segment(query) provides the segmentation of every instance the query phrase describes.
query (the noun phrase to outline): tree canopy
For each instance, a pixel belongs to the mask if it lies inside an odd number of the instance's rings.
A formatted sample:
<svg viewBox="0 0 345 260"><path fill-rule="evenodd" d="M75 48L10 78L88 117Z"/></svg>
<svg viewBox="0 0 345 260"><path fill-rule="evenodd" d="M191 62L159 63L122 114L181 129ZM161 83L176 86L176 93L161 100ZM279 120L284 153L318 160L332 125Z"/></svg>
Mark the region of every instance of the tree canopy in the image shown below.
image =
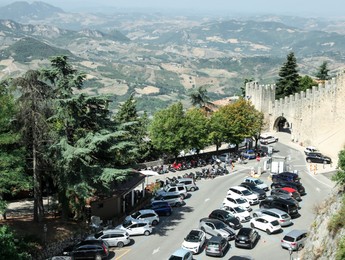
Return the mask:
<svg viewBox="0 0 345 260"><path fill-rule="evenodd" d="M325 60L320 66L318 69L318 70L315 75L318 80L320 80L324 81L330 79L329 72L328 64Z"/></svg>

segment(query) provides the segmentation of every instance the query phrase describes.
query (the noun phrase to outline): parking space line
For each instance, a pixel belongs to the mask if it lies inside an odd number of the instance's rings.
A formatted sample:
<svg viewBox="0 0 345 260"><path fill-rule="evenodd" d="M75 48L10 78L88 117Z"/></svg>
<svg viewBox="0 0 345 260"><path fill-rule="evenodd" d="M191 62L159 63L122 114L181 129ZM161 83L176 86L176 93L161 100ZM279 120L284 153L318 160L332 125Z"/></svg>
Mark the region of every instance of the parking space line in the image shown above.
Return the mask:
<svg viewBox="0 0 345 260"><path fill-rule="evenodd" d="M131 251L131 249L120 249L119 251L125 251L123 253L119 255L117 254L116 255L116 259L120 259L125 255ZM118 253L118 251L116 251L114 252Z"/></svg>

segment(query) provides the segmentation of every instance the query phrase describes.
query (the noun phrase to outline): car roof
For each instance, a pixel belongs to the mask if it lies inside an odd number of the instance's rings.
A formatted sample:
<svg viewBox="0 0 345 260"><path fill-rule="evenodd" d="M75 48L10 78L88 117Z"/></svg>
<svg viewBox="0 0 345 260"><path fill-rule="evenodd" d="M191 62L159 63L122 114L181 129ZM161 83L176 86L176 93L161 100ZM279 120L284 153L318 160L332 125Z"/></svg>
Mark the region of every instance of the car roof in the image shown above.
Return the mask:
<svg viewBox="0 0 345 260"><path fill-rule="evenodd" d="M252 231L254 229L247 227L242 227L238 232L238 234L243 235L249 235Z"/></svg>
<svg viewBox="0 0 345 260"><path fill-rule="evenodd" d="M199 220L204 222L208 221L207 222L217 223L222 222L223 224L223 222L217 219L203 218Z"/></svg>
<svg viewBox="0 0 345 260"><path fill-rule="evenodd" d="M189 252L191 251L181 248L179 249L177 249L172 255L180 257L186 256L185 255Z"/></svg>
<svg viewBox="0 0 345 260"><path fill-rule="evenodd" d="M108 229L100 231L104 234L110 234L108 233L115 234L113 233L119 234L123 234L127 233L127 231L119 229Z"/></svg>
<svg viewBox="0 0 345 260"><path fill-rule="evenodd" d="M223 240L224 238L220 236L212 236L209 240L208 238L208 242L219 242Z"/></svg>
<svg viewBox="0 0 345 260"><path fill-rule="evenodd" d="M268 215L263 215L259 217L256 218L262 218L270 222L276 220L276 218Z"/></svg>
<svg viewBox="0 0 345 260"><path fill-rule="evenodd" d="M300 235L309 232L306 230L299 230L295 229L286 234L286 236L295 237L301 236Z"/></svg>
<svg viewBox="0 0 345 260"><path fill-rule="evenodd" d="M216 209L211 212L212 213L226 214L226 215L230 213L226 210L222 209Z"/></svg>
<svg viewBox="0 0 345 260"><path fill-rule="evenodd" d="M228 195L227 194L226 198L234 198L235 199L242 198L244 197L236 193L233 193Z"/></svg>
<svg viewBox="0 0 345 260"><path fill-rule="evenodd" d="M275 213L281 215L283 215L288 214L286 212L276 208L271 208L267 209L264 208L260 209L257 210L261 211L267 211Z"/></svg>
<svg viewBox="0 0 345 260"><path fill-rule="evenodd" d="M241 191L246 190L247 190L247 188L240 186L236 185L238 186L233 186L229 188L233 188Z"/></svg>
<svg viewBox="0 0 345 260"><path fill-rule="evenodd" d="M150 213L155 213L155 211L151 209L142 209L137 212L140 212L141 214Z"/></svg>

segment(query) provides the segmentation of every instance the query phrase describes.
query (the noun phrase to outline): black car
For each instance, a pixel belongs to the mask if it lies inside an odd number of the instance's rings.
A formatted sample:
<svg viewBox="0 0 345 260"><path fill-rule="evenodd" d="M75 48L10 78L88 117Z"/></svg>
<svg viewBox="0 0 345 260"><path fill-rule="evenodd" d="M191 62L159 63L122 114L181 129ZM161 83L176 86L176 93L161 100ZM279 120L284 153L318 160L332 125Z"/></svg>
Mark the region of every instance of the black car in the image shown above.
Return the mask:
<svg viewBox="0 0 345 260"><path fill-rule="evenodd" d="M320 153L318 153L310 152L306 157L306 161L309 163L316 163L331 164L332 162L331 158L327 156L325 156Z"/></svg>
<svg viewBox="0 0 345 260"><path fill-rule="evenodd" d="M285 187L281 188L276 188L271 190L271 195L278 195L278 196L283 194L289 196L293 198L297 201L302 201L302 200L298 191L290 187Z"/></svg>
<svg viewBox="0 0 345 260"><path fill-rule="evenodd" d="M292 217L297 217L299 216L298 207L295 203L289 199L285 199L273 196L269 196L264 200L260 202L259 207L260 208L264 208L268 209L272 208L276 208L283 211L287 213Z"/></svg>
<svg viewBox="0 0 345 260"><path fill-rule="evenodd" d="M280 181L272 183L271 185L271 189L278 188L289 187L294 189L297 190L300 195L306 195L306 192L304 186L300 183L285 181L281 181L280 179Z"/></svg>
<svg viewBox="0 0 345 260"><path fill-rule="evenodd" d="M248 189L249 190L258 195L259 200L262 200L266 198L267 196L266 197L266 192L262 189L257 187L256 184L249 182L243 182L238 186L241 186Z"/></svg>
<svg viewBox="0 0 345 260"><path fill-rule="evenodd" d="M226 253L229 248L230 248L230 244L228 243L227 239L224 238L219 236L213 236L207 241L205 249L205 254L209 256L216 256L223 257Z"/></svg>
<svg viewBox="0 0 345 260"><path fill-rule="evenodd" d="M155 211L159 216L170 216L172 213L172 208L168 202L164 201L156 201L158 202L153 202L149 205L146 206L145 209L151 209Z"/></svg>
<svg viewBox="0 0 345 260"><path fill-rule="evenodd" d="M252 249L260 238L260 237L259 233L255 230L251 228L244 227L240 229L235 237L235 246L238 247L244 247Z"/></svg>
<svg viewBox="0 0 345 260"><path fill-rule="evenodd" d="M66 255L71 256L74 260L81 259L95 259L99 260L107 258L109 254L108 245L105 241L99 240L85 240L80 242L71 248L68 248L64 250L63 254Z"/></svg>
<svg viewBox="0 0 345 260"><path fill-rule="evenodd" d="M228 211L220 209L215 209L217 210L213 210L209 215L209 218L213 219L217 219L223 222L228 225L232 228L236 230L242 227L242 225L239 220L228 212Z"/></svg>
<svg viewBox="0 0 345 260"><path fill-rule="evenodd" d="M300 183L300 178L297 174L289 172L283 172L281 173L272 175L272 180L273 182L286 181L297 183Z"/></svg>

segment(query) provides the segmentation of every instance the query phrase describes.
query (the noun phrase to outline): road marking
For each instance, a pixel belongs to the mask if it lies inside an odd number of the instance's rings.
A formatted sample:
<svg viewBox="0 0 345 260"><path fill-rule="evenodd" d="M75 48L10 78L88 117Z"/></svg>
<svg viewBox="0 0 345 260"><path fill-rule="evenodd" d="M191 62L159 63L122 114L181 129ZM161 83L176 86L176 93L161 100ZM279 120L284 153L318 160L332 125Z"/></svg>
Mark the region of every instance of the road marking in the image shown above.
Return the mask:
<svg viewBox="0 0 345 260"><path fill-rule="evenodd" d="M321 191L320 188L316 187L316 191L320 192Z"/></svg>
<svg viewBox="0 0 345 260"><path fill-rule="evenodd" d="M206 198L205 201L206 202L210 200L210 198Z"/></svg>
<svg viewBox="0 0 345 260"><path fill-rule="evenodd" d="M151 254L155 254L159 252L160 248L159 246L157 249L153 250L153 253Z"/></svg>
<svg viewBox="0 0 345 260"><path fill-rule="evenodd" d="M115 250L116 254L117 252L116 257L116 259L120 260L118 259L120 259L129 252L132 250L130 249L121 249L119 250ZM119 253L122 253L122 254L119 255ZM122 251L123 251L124 251L123 254Z"/></svg>

